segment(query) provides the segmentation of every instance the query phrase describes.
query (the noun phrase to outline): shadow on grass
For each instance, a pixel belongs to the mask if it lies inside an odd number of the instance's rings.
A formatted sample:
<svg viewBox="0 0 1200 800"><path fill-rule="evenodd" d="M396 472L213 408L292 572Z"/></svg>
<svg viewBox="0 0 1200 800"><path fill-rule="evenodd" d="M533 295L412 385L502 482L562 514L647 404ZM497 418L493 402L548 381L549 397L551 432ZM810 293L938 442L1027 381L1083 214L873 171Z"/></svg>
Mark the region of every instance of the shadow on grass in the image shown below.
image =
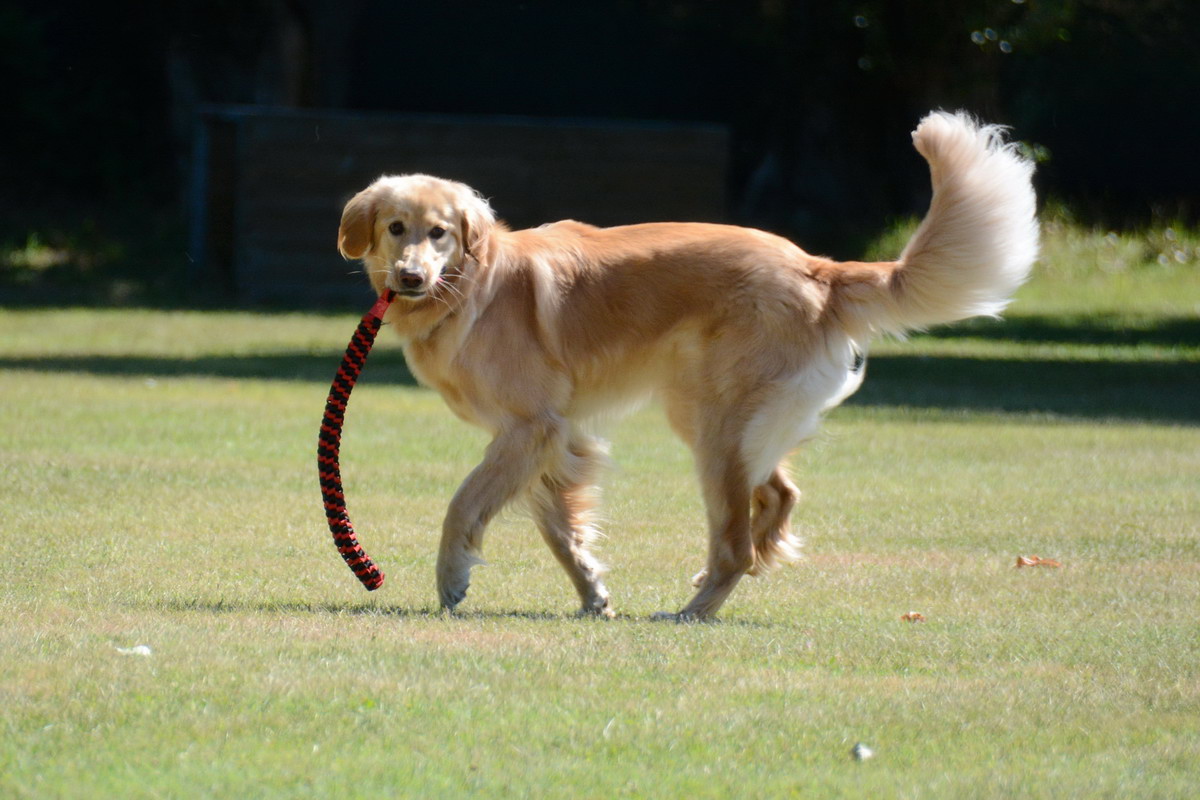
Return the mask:
<svg viewBox="0 0 1200 800"><path fill-rule="evenodd" d="M1129 362L996 359L891 355L869 358L864 386L846 404L858 406L895 406L1006 413L1042 413L1090 419L1112 418L1183 424L1200 424L1200 361L1151 361Z"/></svg>
<svg viewBox="0 0 1200 800"><path fill-rule="evenodd" d="M1101 360L941 357L902 354L870 357L865 385L848 403L859 406L894 406L988 412L1041 413L1088 419L1111 418L1182 424L1200 424L1200 359L1182 354L1174 359ZM293 350L246 355L214 355L188 359L166 356L96 356L0 357L0 369L148 378L190 377L306 381L328 384L341 361L342 351ZM1126 318L1111 313L1082 316L1011 316L1004 320L972 320L924 333L931 338L980 338L1000 341L1135 346L1139 344L1193 349L1200 345L1200 316ZM413 386L415 382L399 351L387 350L374 354L363 374L363 383Z"/></svg>
<svg viewBox="0 0 1200 800"><path fill-rule="evenodd" d="M1014 314L1001 319L978 318L932 329L923 335L939 339L979 338L991 340L1027 343L1123 346L1149 345L1158 346L1200 346L1200 316L1178 316L1143 318L1129 318L1111 314L1087 314L1054 316Z"/></svg>
<svg viewBox="0 0 1200 800"><path fill-rule="evenodd" d="M343 352L314 353L305 351L285 352L254 355L209 356L194 358L182 358L161 356L78 356L0 357L0 369L5 369L88 374L102 376L156 378L185 377L330 382L342 360ZM361 380L365 383L384 383L415 385L415 380L400 354L393 352L372 354Z"/></svg>
<svg viewBox="0 0 1200 800"><path fill-rule="evenodd" d="M573 612L556 613L513 610L494 611L478 610L458 611L451 613L430 607L414 608L354 602L262 601L255 602L198 599L194 600L170 600L152 606L157 610L181 612L252 614L307 614L391 617L408 620L521 620L555 622L576 621L583 623L652 622L658 625L693 624L764 628L769 626L756 621L715 619L680 623L672 620L654 620L649 616L636 616L618 613L615 618L606 620L593 617L579 617Z"/></svg>
<svg viewBox="0 0 1200 800"><path fill-rule="evenodd" d="M570 614L554 614L543 612L509 611L477 612L458 612L451 614L431 607L413 608L391 605L380 605L362 602L257 601L256 602L196 599L192 600L171 600L156 605L157 609L172 611L190 611L206 613L244 613L313 614L359 616L385 616L406 619L520 619L554 621L570 618Z"/></svg>
<svg viewBox="0 0 1200 800"><path fill-rule="evenodd" d="M1193 360L1165 361L1094 361L995 359L909 355L870 356L864 386L846 404L858 406L893 406L1004 413L1043 413L1089 419L1111 418L1182 424L1200 424L1200 362ZM328 385L341 359L341 353L286 352L261 355L204 357L192 359L140 356L0 358L0 369L11 369L143 378L199 377L210 378L309 381ZM363 384L416 385L400 354L387 352L373 356L362 376Z"/></svg>

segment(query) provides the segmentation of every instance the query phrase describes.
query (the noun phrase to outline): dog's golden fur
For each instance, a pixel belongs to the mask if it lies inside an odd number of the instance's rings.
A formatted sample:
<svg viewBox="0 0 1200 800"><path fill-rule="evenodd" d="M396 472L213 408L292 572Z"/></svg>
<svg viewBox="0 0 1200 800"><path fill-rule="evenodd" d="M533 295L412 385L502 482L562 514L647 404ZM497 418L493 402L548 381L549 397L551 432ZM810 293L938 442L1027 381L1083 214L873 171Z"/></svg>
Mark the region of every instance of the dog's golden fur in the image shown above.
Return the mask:
<svg viewBox="0 0 1200 800"><path fill-rule="evenodd" d="M712 224L664 223L599 228L570 220L515 232L498 223L486 201L464 184L421 175L381 178L346 204L338 244L345 257L362 259L375 291L398 291L385 319L402 338L409 366L420 381L440 392L456 415L493 435L483 460L455 493L445 520L436 568L440 604L451 610L463 600L488 522L506 503L528 499L538 528L577 588L584 614L612 616L601 567L590 552L592 489L604 447L581 427L585 421L657 395L672 426L694 454L709 519L707 567L696 577L697 594L674 618L699 620L716 612L740 578L796 558L799 545L789 528L789 515L799 495L782 464L790 451L815 433L820 415L854 392L863 377L862 358L870 337L1000 311L1036 257L1037 237L1030 164L1004 144L998 128L979 125L963 114L934 113L914 131L914 144L930 163L935 197L926 218L897 262L838 262L809 254L783 238L756 230Z"/></svg>

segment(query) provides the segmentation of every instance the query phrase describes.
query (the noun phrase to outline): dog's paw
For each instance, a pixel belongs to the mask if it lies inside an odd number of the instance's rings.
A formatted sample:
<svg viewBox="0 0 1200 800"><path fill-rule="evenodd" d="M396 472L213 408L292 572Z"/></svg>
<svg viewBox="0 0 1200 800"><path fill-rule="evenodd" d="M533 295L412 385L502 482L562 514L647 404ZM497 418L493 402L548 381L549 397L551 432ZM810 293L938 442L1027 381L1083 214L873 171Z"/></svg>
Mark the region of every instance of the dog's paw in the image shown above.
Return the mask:
<svg viewBox="0 0 1200 800"><path fill-rule="evenodd" d="M437 589L441 607L452 611L466 597L470 582L470 571L472 567L484 561L476 555L469 553L460 553L457 558L440 557L436 569Z"/></svg>
<svg viewBox="0 0 1200 800"><path fill-rule="evenodd" d="M454 612L457 606L465 599L469 583L464 582L459 585L455 584L449 585L439 585L439 596L440 604L442 609L450 612Z"/></svg>
<svg viewBox="0 0 1200 800"><path fill-rule="evenodd" d="M591 603L584 605L576 614L576 618L611 619L615 617L615 613L612 609L608 597L602 597Z"/></svg>
<svg viewBox="0 0 1200 800"><path fill-rule="evenodd" d="M691 583L693 587L700 587L708 576L709 572L706 566L691 578Z"/></svg>

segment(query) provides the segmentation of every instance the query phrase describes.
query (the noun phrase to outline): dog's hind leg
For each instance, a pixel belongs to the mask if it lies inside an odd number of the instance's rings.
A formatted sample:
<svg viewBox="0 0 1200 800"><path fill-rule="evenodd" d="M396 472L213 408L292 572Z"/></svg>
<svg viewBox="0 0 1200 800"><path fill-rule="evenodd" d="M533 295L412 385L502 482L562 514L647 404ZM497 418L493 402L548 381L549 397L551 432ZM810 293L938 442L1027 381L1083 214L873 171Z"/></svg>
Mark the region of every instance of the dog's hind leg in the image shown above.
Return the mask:
<svg viewBox="0 0 1200 800"><path fill-rule="evenodd" d="M768 480L754 488L751 497L751 514L750 521L751 537L754 547L754 561L747 574L755 576L762 575L779 565L795 561L800 558L800 541L791 533L790 514L800 496L799 489L791 482L782 463L772 473ZM692 578L693 587L700 587L709 573L706 567Z"/></svg>
<svg viewBox="0 0 1200 800"><path fill-rule="evenodd" d="M580 616L613 617L608 592L601 579L604 569L589 551L588 546L596 534L590 517L595 501L594 484L597 472L604 459L604 449L598 441L577 433L562 454L561 462L551 465L531 488L530 501L537 525L546 543L568 574L582 601Z"/></svg>
<svg viewBox="0 0 1200 800"><path fill-rule="evenodd" d="M799 406L789 396L790 385L763 384L714 398L695 390L686 391L693 382L688 380L663 397L671 427L683 438L695 455L709 519L709 550L705 568L692 579L699 592L678 615L663 615L683 619L702 619L715 613L744 574L761 574L777 564L798 558L799 543L791 533L789 516L800 494L781 464L788 451L815 432L818 417L811 404ZM742 387L753 386L753 380L745 380Z"/></svg>
<svg viewBox="0 0 1200 800"><path fill-rule="evenodd" d="M787 474L783 464L777 466L768 479L754 489L752 496L751 531L754 548L754 564L747 573L753 575L763 575L777 565L794 561L800 558L800 541L791 533L790 514L801 494Z"/></svg>
<svg viewBox="0 0 1200 800"><path fill-rule="evenodd" d="M754 547L750 526L750 489L743 469L735 456L731 455L702 460L700 467L709 525L709 546L706 566L696 594L677 616L680 621L702 620L715 614L741 578L754 565Z"/></svg>
<svg viewBox="0 0 1200 800"><path fill-rule="evenodd" d="M702 421L694 414L689 414L686 406L668 404L668 414L676 430L686 437L694 431L698 436L689 442L695 455L709 523L709 545L706 567L697 577L699 589L690 602L677 614L656 614L655 618L689 621L708 618L716 612L744 574L754 565L755 557L750 521L751 486L737 446L740 438L735 414L722 414L711 408L712 416ZM698 430L689 423L698 423Z"/></svg>

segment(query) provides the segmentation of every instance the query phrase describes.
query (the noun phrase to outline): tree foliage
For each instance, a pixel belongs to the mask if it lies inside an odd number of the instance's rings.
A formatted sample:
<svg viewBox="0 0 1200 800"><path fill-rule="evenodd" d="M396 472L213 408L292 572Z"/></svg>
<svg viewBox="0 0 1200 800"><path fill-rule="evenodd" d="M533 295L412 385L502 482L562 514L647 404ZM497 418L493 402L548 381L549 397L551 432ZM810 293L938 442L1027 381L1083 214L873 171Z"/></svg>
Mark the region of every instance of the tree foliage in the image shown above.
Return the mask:
<svg viewBox="0 0 1200 800"><path fill-rule="evenodd" d="M1200 27L1200 3L1189 0L620 0L408 3L375 0L191 0L157 5L63 0L54 4L22 2L0 6L0 59L10 92L4 148L0 179L23 190L20 204L7 192L2 207L9 216L39 205L181 200L186 179L192 114L204 103L259 103L381 110L690 119L727 123L735 133L730 207L739 219L833 242L868 220L920 206L923 164L913 156L904 133L931 107L963 107L987 119L1007 123L1043 158L1042 188L1101 214L1140 217L1152 211L1195 217L1200 172L1189 152L1200 131L1195 93L1200 71L1192 36Z"/></svg>

